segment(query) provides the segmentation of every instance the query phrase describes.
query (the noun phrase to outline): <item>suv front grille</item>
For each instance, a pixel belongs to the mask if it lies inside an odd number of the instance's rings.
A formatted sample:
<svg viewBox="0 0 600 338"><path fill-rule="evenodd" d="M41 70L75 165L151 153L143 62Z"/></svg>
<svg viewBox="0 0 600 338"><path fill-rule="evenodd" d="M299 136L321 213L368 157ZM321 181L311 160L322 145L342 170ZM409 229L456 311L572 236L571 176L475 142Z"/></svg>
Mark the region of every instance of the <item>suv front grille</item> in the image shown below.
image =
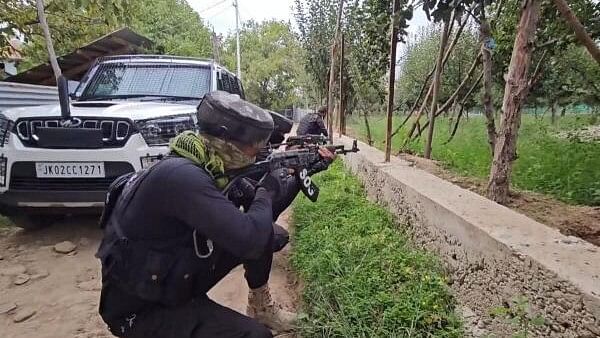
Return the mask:
<svg viewBox="0 0 600 338"><path fill-rule="evenodd" d="M10 186L10 190L43 191L106 191L111 183L118 177L124 174L134 171L133 165L125 162L104 162L106 175L106 178L36 178L35 162L15 162L12 167L11 173Z"/></svg>
<svg viewBox="0 0 600 338"><path fill-rule="evenodd" d="M79 179L67 178L15 178L11 180L10 189L14 190L41 191L106 191L115 178L93 178Z"/></svg>
<svg viewBox="0 0 600 338"><path fill-rule="evenodd" d="M132 122L127 119L92 117L73 117L75 124L64 128L80 128L101 129L103 145L108 148L121 147L125 145L131 135L137 132ZM14 132L25 146L30 147L39 147L37 141L36 128L41 127L51 127L58 128L62 127L61 118L51 117L45 117L41 118L21 118L16 121L14 128Z"/></svg>

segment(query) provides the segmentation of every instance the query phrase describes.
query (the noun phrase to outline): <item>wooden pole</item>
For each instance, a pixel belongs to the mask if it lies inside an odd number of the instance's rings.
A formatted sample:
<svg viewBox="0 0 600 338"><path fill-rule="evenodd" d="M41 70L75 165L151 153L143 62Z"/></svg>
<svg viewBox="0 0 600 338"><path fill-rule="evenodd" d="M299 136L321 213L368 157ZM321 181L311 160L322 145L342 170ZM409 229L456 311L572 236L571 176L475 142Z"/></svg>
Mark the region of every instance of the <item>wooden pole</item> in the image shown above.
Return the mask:
<svg viewBox="0 0 600 338"><path fill-rule="evenodd" d="M480 19L480 34L483 69L483 84L484 92L482 98L484 109L484 114L486 118L486 126L490 151L492 157L495 150L496 130L494 115L494 109L492 99L492 88L493 84L492 73L493 63L491 50L488 49L485 44L491 37L491 27L485 15L484 8L482 4Z"/></svg>
<svg viewBox="0 0 600 338"><path fill-rule="evenodd" d="M52 67L57 83L58 83L58 79L62 74L61 70L57 62L57 58L55 52L48 24L46 18L44 10L44 5L43 0L37 0L36 3L38 18L43 31L44 36L48 53L50 63Z"/></svg>
<svg viewBox="0 0 600 338"><path fill-rule="evenodd" d="M386 148L385 151L385 162L389 162L391 155L391 144L392 134L394 103L395 75L397 42L399 13L400 7L400 0L394 0L392 12L391 28L390 33L390 49L389 70L388 89L387 112Z"/></svg>
<svg viewBox="0 0 600 338"><path fill-rule="evenodd" d="M449 23L444 21L440 44L439 53L438 55L432 87L433 88L430 114L427 139L424 151L424 158L431 159L432 145L437 107L437 103L441 82L441 75L443 70L442 64L449 33Z"/></svg>
<svg viewBox="0 0 600 338"><path fill-rule="evenodd" d="M588 51L598 64L600 64L600 49L591 37L587 33L584 27L569 7L565 0L554 0L555 5L561 13L564 18L567 22L568 26L573 30L575 34L577 39L585 46Z"/></svg>
<svg viewBox="0 0 600 338"><path fill-rule="evenodd" d="M338 106L339 106L338 110L339 116L339 125L338 132L340 138L345 132L345 124L344 89L343 77L344 63L344 35L342 32L340 35L340 48L339 53L340 57L339 62L339 102Z"/></svg>
<svg viewBox="0 0 600 338"><path fill-rule="evenodd" d="M335 67L336 59L337 43L341 30L341 19L343 7L343 1L345 0L340 0L338 9L336 27L336 34L332 45L330 59L330 66L329 83L327 103L327 123L329 138L331 143L333 143L334 134L333 129L333 124L334 118L333 114L334 108L333 98L335 77Z"/></svg>

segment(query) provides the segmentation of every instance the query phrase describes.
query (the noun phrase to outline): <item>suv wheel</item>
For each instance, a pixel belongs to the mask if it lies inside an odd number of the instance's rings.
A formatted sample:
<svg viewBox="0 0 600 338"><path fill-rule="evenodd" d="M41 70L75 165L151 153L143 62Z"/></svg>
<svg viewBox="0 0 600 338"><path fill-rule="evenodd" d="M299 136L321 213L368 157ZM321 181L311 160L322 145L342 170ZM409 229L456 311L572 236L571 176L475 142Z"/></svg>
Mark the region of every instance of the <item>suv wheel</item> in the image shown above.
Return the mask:
<svg viewBox="0 0 600 338"><path fill-rule="evenodd" d="M60 220L63 216L47 215L19 215L17 216L9 216L10 220L14 223L15 226L22 228L26 230L36 230L41 229L47 227Z"/></svg>

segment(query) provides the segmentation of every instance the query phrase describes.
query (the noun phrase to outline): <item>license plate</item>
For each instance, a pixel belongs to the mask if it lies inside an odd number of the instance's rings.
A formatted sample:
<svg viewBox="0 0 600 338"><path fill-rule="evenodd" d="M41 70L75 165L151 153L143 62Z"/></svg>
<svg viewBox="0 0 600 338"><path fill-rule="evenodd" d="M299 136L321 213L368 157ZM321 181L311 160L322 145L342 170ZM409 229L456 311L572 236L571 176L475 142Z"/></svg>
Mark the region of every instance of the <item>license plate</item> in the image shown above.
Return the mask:
<svg viewBox="0 0 600 338"><path fill-rule="evenodd" d="M37 178L104 178L105 176L104 162L36 162L36 172Z"/></svg>

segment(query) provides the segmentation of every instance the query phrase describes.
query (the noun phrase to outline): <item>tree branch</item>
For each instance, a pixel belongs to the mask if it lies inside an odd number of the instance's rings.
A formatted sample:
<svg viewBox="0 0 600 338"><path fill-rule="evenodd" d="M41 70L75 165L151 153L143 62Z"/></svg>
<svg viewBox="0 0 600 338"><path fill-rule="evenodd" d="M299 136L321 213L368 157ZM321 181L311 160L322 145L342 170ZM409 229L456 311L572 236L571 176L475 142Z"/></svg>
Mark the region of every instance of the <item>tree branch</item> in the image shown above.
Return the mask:
<svg viewBox="0 0 600 338"><path fill-rule="evenodd" d="M541 65L545 58L547 54L548 50L544 50L544 51L537 63L534 71L528 83L528 90L532 90L531 89L538 81L541 75Z"/></svg>
<svg viewBox="0 0 600 338"><path fill-rule="evenodd" d="M452 141L457 131L464 108L466 101L471 95L472 93L481 81L483 77L484 73L482 72L475 83L473 84L469 90L465 95L461 101L460 106L459 115L458 113L456 124L455 124L452 132L449 138L444 144L447 144Z"/></svg>
<svg viewBox="0 0 600 338"><path fill-rule="evenodd" d="M561 13L570 28L574 31L575 35L581 44L584 45L590 54L596 61L600 65L600 49L593 39L589 36L584 27L569 7L565 0L554 0L554 4Z"/></svg>
<svg viewBox="0 0 600 338"><path fill-rule="evenodd" d="M440 116L444 111L448 109L461 90L463 89L467 82L474 72L476 68L479 63L481 57L481 53L479 53L476 58L474 62L473 62L469 71L460 84L449 98L445 102L445 103L436 110L434 118ZM419 134L423 132L425 128L429 125L429 121L423 125L421 130L419 130Z"/></svg>

